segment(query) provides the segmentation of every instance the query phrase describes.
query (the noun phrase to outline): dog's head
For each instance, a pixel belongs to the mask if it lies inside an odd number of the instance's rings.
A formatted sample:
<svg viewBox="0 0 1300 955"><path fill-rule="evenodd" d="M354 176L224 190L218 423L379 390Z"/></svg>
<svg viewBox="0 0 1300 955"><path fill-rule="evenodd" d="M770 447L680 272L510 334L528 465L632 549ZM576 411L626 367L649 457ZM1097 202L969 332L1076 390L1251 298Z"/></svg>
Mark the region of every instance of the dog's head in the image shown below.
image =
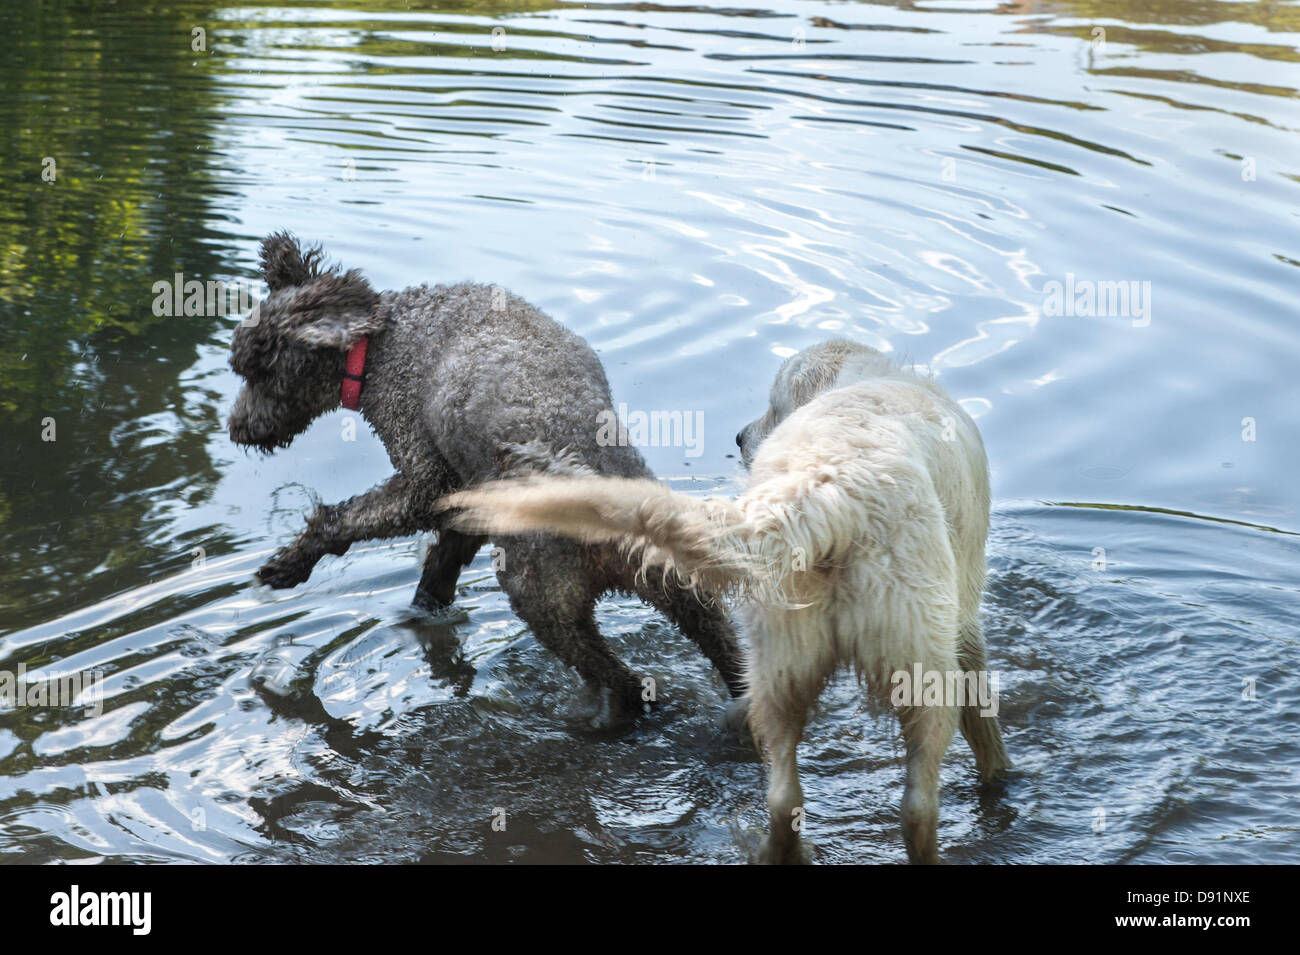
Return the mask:
<svg viewBox="0 0 1300 955"><path fill-rule="evenodd" d="M872 349L845 339L833 339L807 348L786 359L777 372L771 391L769 408L763 415L744 427L735 437L744 465L748 469L759 446L776 427L796 410L833 386L847 362L852 358L866 354L879 355Z"/></svg>
<svg viewBox="0 0 1300 955"><path fill-rule="evenodd" d="M227 424L233 442L267 451L286 446L321 414L338 405L346 353L357 340L380 331L383 324L375 312L379 297L359 272L323 268L319 247L304 252L292 235L283 232L268 236L261 244L262 271L270 293L251 317L236 328L229 364L245 380Z"/></svg>

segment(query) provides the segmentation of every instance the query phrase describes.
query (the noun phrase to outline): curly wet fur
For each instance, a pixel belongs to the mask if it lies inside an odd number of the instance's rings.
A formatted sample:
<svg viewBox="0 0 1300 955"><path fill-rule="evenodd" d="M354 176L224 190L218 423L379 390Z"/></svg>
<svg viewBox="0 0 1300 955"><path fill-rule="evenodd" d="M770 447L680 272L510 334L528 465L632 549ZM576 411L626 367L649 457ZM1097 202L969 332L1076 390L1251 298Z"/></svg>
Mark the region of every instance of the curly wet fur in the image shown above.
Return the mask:
<svg viewBox="0 0 1300 955"><path fill-rule="evenodd" d="M362 337L370 338L359 411L381 439L397 472L384 483L342 503L318 507L303 532L257 572L272 587L289 587L305 581L320 558L345 553L354 542L439 530L437 542L426 558L415 602L428 608L452 602L459 573L487 539L483 534L467 534L445 527L434 503L445 493L493 478L530 473L650 477L636 448L598 445L599 416L614 407L603 368L588 344L521 299L499 288L466 283L376 293L360 273L325 266L319 249L304 250L285 232L264 239L260 255L269 291L255 322L236 329L230 363L245 381L227 425L232 441L267 451L286 446L318 416L339 406L346 351ZM636 594L670 617L716 666L734 696L743 692L741 658L733 629L722 610L661 574L640 580L614 544L585 545L553 536L526 534L495 537L498 576L513 608L540 641L592 685L614 691L617 705L640 710L643 683L614 654L595 628L594 603L607 592Z"/></svg>
<svg viewBox="0 0 1300 955"><path fill-rule="evenodd" d="M768 412L745 428L737 439L751 475L746 492L736 501L685 496L646 479L542 478L492 484L445 498L456 526L486 530L551 530L584 540L640 548L642 561L669 567L690 583L738 589L751 598L744 604L750 637L750 721L770 764L768 861L793 862L804 858L794 820L803 814L795 753L808 711L828 679L841 667L853 667L877 703L888 704L895 672L978 673L986 671L984 643L978 619L989 517L989 486L985 454L975 423L934 381L899 367L871 348L836 339L792 356L777 373ZM898 708L908 757L901 826L910 859L936 863L939 764L958 724L972 747L981 776L987 780L1010 766L995 715L981 715L978 701L962 705L916 705Z"/></svg>

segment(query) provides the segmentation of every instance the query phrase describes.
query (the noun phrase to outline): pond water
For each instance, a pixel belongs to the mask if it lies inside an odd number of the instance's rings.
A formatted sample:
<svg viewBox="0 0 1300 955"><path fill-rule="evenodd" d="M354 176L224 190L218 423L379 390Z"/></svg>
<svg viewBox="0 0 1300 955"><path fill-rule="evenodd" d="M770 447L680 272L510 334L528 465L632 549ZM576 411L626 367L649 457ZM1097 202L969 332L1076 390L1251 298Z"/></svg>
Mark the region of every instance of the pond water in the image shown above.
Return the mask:
<svg viewBox="0 0 1300 955"><path fill-rule="evenodd" d="M0 12L0 429L0 671L103 671L103 711L27 706L0 710L0 860L305 861L745 862L764 823L762 767L752 750L720 728L724 692L691 644L636 600L606 599L598 619L624 659L668 686L663 709L626 727L602 724L596 699L530 637L497 588L487 550L464 572L457 612L438 619L410 610L423 540L376 542L323 562L306 585L272 593L250 583L253 570L296 531L312 501L348 498L389 474L382 446L341 411L323 417L290 448L267 458L233 448L222 427L238 384L225 359L235 316L156 316L154 284L173 278L254 282L257 239L286 227L385 288L469 278L511 287L593 343L626 409L702 413L701 442L643 449L654 472L690 492L736 493L735 431L760 411L780 358L823 338L844 334L932 370L977 418L990 453L995 500L984 617L1014 776L982 789L960 740L944 762L940 843L949 862L1291 862L1300 847L1300 523L1296 292L1300 278L1300 6L1294 3L1123 0L707 3L404 2L61 5L19 1ZM900 862L901 744L893 722L871 716L848 678L827 689L801 750L810 839L820 862Z"/></svg>

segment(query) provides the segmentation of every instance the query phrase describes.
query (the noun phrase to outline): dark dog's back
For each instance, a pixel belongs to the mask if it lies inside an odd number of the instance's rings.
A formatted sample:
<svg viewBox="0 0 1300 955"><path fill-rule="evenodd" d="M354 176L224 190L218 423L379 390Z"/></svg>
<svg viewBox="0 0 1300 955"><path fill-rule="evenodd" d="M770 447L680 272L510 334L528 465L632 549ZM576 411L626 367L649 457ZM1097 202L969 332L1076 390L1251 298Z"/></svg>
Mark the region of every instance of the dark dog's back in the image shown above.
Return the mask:
<svg viewBox="0 0 1300 955"><path fill-rule="evenodd" d="M404 387L392 390L403 410L420 407L430 441L465 485L502 475L504 450L520 446L549 447L554 454L566 453L597 473L640 477L649 473L637 448L601 440L601 415L612 415L612 397L600 360L587 342L522 299L498 287L466 283L446 286L425 286L382 295L381 308L387 311L393 347L386 347L375 365L388 379L405 378ZM420 355L413 371L409 356Z"/></svg>

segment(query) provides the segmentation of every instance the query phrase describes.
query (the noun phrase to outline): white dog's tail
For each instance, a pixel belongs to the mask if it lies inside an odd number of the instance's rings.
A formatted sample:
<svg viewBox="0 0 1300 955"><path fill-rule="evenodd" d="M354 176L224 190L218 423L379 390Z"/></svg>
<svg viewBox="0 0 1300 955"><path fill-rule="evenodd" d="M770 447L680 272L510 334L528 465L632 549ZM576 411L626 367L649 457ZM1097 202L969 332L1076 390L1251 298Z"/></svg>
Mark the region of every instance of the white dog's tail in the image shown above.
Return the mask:
<svg viewBox="0 0 1300 955"><path fill-rule="evenodd" d="M661 565L673 568L686 582L713 590L744 589L758 565L749 547L750 530L744 510L735 502L720 498L699 498L676 492L650 479L592 477L548 477L490 482L475 489L445 496L439 503L440 510L455 510L448 522L453 528L478 533L552 533L588 542L621 541L640 552L643 566Z"/></svg>
<svg viewBox="0 0 1300 955"><path fill-rule="evenodd" d="M844 519L856 511L845 506L842 490L820 475L804 473L771 480L734 501L716 497L700 498L673 491L653 480L600 477L546 477L492 482L442 498L439 509L454 510L449 525L475 534L552 533L589 542L621 541L640 554L642 565L673 568L687 584L714 590L744 591L781 604L791 599L786 586L792 573L839 560L860 530Z"/></svg>

